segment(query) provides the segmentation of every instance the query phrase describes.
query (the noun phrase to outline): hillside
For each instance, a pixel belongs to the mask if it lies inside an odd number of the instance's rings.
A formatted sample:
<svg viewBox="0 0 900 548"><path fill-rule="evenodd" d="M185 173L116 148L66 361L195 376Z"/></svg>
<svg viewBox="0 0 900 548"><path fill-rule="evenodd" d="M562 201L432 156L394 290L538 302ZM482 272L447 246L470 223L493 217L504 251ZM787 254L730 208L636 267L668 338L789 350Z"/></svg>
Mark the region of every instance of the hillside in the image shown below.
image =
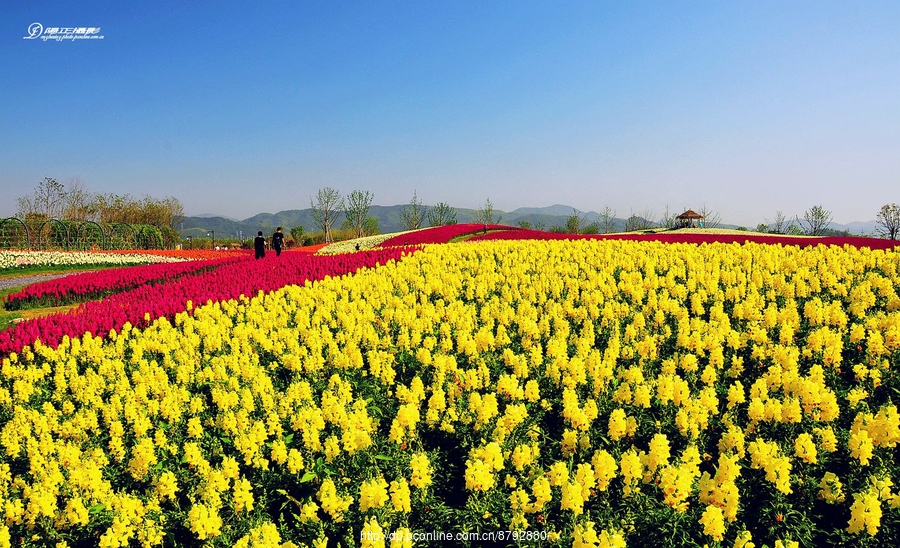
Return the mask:
<svg viewBox="0 0 900 548"><path fill-rule="evenodd" d="M260 213L243 220L236 220L220 216L209 215L185 217L180 233L184 237L207 237L207 232L214 231L217 238L250 238L261 229L265 235L273 232L277 226L283 226L286 232L292 227L301 225L308 231L316 231L311 210L307 209L281 211L277 213ZM511 225L515 226L524 221L548 229L553 226L565 226L567 218L575 209L570 206L557 204L552 206L536 208L519 208L510 212L496 210L495 214L500 216L499 224ZM401 213L407 204L388 206L370 206L369 214L378 220L379 229L383 233L398 232L406 229L402 221ZM846 225L831 223L828 227L837 232L848 230L851 234L869 235L875 231L876 225L874 221L867 222L854 222ZM457 222L462 223L473 223L477 213L475 209L457 208ZM588 223L595 222L600 218L600 214L594 211L586 212L578 211ZM616 231L623 231L626 219L617 217L614 222ZM339 227L345 218L342 212L339 216L335 226ZM721 223L719 227L734 229L736 225Z"/></svg>

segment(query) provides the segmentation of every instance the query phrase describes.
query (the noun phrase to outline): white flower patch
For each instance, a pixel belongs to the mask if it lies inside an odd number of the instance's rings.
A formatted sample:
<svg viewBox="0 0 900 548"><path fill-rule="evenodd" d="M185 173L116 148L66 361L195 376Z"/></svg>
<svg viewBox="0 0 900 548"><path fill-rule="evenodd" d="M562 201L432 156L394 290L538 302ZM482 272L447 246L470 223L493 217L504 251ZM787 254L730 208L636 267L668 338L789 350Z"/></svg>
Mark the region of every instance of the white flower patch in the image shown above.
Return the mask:
<svg viewBox="0 0 900 548"><path fill-rule="evenodd" d="M404 231L393 233L376 235L338 242L330 244L320 249L316 254L323 255L328 255L346 253L375 248L385 241L398 235L415 231Z"/></svg>
<svg viewBox="0 0 900 548"><path fill-rule="evenodd" d="M79 252L41 251L0 251L0 270L6 270L19 268L27 266L56 266L65 265L70 266L129 265L182 262L186 259L149 254L131 254Z"/></svg>

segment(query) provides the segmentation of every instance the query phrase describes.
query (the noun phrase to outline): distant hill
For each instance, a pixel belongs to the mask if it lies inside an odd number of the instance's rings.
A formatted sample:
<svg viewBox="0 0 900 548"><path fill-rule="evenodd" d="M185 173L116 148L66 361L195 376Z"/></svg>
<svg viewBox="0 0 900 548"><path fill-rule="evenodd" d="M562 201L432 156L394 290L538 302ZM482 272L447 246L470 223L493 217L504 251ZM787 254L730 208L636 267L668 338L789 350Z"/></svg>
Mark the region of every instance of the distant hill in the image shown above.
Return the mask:
<svg viewBox="0 0 900 548"><path fill-rule="evenodd" d="M286 233L294 226L304 226L307 232L316 231L311 208L299 210L287 210L276 213L260 213L243 220L237 220L222 216L210 215L201 215L185 217L180 232L183 237L206 238L209 231L214 231L216 238L252 238L260 229L268 236L279 226L283 226ZM528 222L534 227L540 227L547 230L554 226L565 226L567 218L576 210L571 206L556 204L551 206L535 208L519 208L510 212L495 210L495 215L500 215L500 224L516 226L521 222ZM381 232L387 233L405 230L402 220L401 213L407 204L388 206L370 206L369 215L377 218ZM837 232L848 231L852 234L871 235L876 231L877 225L875 221L855 222L847 224L831 223L828 227ZM473 223L477 213L476 209L456 208L458 223ZM600 214L593 211L588 212L578 211L588 223L599 221ZM624 230L626 219L617 217L614 221L615 231ZM344 220L344 216L341 212L335 225L339 227ZM736 228L737 225L721 223L720 228Z"/></svg>

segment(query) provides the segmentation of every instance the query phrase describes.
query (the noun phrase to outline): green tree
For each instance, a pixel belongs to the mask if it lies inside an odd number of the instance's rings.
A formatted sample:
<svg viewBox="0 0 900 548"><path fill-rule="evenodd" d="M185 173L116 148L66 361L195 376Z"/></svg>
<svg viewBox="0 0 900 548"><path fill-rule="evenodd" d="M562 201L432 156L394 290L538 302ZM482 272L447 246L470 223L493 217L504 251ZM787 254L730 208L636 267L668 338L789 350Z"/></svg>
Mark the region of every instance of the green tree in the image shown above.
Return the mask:
<svg viewBox="0 0 900 548"><path fill-rule="evenodd" d="M802 220L798 218L797 222L805 234L813 236L821 236L832 220L833 216L831 211L826 210L820 205L814 205L808 210L804 212L804 216Z"/></svg>
<svg viewBox="0 0 900 548"><path fill-rule="evenodd" d="M585 223L585 217L579 214L577 210L573 209L573 214L568 216L566 220L566 233L573 234L580 234L582 230Z"/></svg>
<svg viewBox="0 0 900 548"><path fill-rule="evenodd" d="M650 220L653 216L652 211L647 211L639 215L634 213L626 220L625 227L625 232L630 232L650 229L653 228L653 224Z"/></svg>
<svg viewBox="0 0 900 548"><path fill-rule="evenodd" d="M291 227L289 231L293 240L295 243L295 245L302 245L305 229L301 224L297 226Z"/></svg>
<svg viewBox="0 0 900 548"><path fill-rule="evenodd" d="M476 210L475 221L478 224L482 224L486 225L491 224L499 224L502 218L503 217L498 214L495 219L495 213L493 205L489 199L486 199L485 203L480 209Z"/></svg>
<svg viewBox="0 0 900 548"><path fill-rule="evenodd" d="M433 227L437 226L452 225L457 224L457 214L456 210L444 202L440 202L432 207L430 211L427 214L429 225Z"/></svg>
<svg viewBox="0 0 900 548"><path fill-rule="evenodd" d="M427 212L427 208L423 204L421 200L417 198L417 194L414 190L414 194L410 202L401 212L401 218L406 229L409 230L413 230L421 228L425 220Z"/></svg>
<svg viewBox="0 0 900 548"><path fill-rule="evenodd" d="M339 191L330 187L325 187L318 190L315 202L311 198L310 203L312 211L312 216L316 227L322 230L325 243L332 243L332 228L339 214L340 210L344 209L343 200Z"/></svg>
<svg viewBox="0 0 900 548"><path fill-rule="evenodd" d="M379 222L377 218L373 216L369 216L365 219L363 229L364 235L369 236L380 234Z"/></svg>
<svg viewBox="0 0 900 548"><path fill-rule="evenodd" d="M364 225L368 215L369 209L373 199L372 193L368 191L353 190L348 196L345 211L346 218L351 228L354 232L357 238L362 237L365 231Z"/></svg>

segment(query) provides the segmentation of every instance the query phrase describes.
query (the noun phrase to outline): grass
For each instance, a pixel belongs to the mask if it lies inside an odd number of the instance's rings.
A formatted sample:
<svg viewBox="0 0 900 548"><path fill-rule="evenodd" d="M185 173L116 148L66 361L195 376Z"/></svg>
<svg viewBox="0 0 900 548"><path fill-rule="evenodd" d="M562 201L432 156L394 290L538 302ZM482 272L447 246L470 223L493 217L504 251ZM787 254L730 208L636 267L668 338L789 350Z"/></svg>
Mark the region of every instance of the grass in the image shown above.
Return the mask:
<svg viewBox="0 0 900 548"><path fill-rule="evenodd" d="M15 325L16 321L22 317L21 311L8 311L4 308L0 306L0 331L1 331ZM21 290L22 286L18 287L0 290L0 301L5 301L6 296Z"/></svg>

